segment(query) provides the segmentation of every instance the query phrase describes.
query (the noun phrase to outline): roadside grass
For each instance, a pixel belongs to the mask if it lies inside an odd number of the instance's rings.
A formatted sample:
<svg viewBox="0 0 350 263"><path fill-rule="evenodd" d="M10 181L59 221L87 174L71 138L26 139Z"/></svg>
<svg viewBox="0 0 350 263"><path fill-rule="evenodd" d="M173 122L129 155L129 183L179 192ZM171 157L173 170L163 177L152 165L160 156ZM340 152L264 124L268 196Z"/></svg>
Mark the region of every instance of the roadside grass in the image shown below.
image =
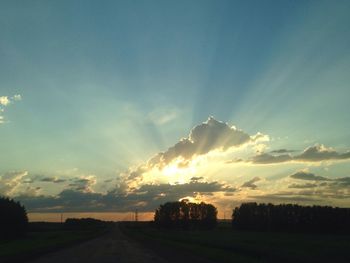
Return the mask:
<svg viewBox="0 0 350 263"><path fill-rule="evenodd" d="M226 225L219 225L216 229L210 230L193 230L189 231L181 230L172 230L158 229L148 224L120 224L122 231L128 236L158 250L172 250L173 254L180 253L185 253L195 255L213 262L277 262L350 262L350 236L346 235L329 235L297 233L265 232L255 232L237 231Z"/></svg>
<svg viewBox="0 0 350 263"><path fill-rule="evenodd" d="M46 253L78 243L101 235L107 231L107 228L101 229L75 230L65 230L59 227L45 223L44 227L36 231L30 231L22 238L10 240L0 240L0 262L22 262L29 259L34 258Z"/></svg>

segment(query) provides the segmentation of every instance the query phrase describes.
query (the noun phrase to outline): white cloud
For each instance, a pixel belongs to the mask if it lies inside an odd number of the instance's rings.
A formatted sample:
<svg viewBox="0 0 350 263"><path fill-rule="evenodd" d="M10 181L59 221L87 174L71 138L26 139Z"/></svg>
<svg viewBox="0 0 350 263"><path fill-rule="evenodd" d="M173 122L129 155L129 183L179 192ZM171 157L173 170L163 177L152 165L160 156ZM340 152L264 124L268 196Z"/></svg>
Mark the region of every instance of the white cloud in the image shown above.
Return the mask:
<svg viewBox="0 0 350 263"><path fill-rule="evenodd" d="M226 151L232 148L241 146L250 143L256 143L262 140L268 140L267 136L260 133L253 136L251 136L234 126L230 126L226 123L217 120L210 116L207 121L194 127L187 138L183 138L177 143L164 152L161 152L149 160L148 164L151 166L158 165L166 165L175 159L180 157L186 160L190 160L195 156L204 155L215 150Z"/></svg>
<svg viewBox="0 0 350 263"><path fill-rule="evenodd" d="M0 114L4 112L4 107L5 107L13 103L13 101L18 101L22 99L21 95L19 94L17 94L12 97L9 98L8 96L0 96L0 106L3 106L1 107L0 108ZM5 122L4 120L4 116L0 115L0 124Z"/></svg>
<svg viewBox="0 0 350 263"><path fill-rule="evenodd" d="M6 96L0 96L0 105L7 106L9 103L10 105L10 99Z"/></svg>
<svg viewBox="0 0 350 263"><path fill-rule="evenodd" d="M15 101L19 101L22 100L22 96L20 94L16 94L11 98Z"/></svg>

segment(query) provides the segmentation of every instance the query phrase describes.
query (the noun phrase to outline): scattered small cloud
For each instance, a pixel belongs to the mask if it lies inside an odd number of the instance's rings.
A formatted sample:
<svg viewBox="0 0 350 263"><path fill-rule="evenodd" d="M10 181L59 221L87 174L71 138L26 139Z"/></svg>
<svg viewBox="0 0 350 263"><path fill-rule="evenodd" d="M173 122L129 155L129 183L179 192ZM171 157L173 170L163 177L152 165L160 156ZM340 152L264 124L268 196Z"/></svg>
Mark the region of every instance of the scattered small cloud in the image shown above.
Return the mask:
<svg viewBox="0 0 350 263"><path fill-rule="evenodd" d="M244 187L253 189L253 190L257 188L258 187L255 183L261 180L261 178L259 177L254 177L254 178L244 183L243 183L241 187Z"/></svg>
<svg viewBox="0 0 350 263"><path fill-rule="evenodd" d="M72 181L69 185L70 188L77 191L88 192L93 192L95 191L91 188L96 184L97 181L95 176L94 175L90 175L88 176L82 176L78 178L74 178L70 180Z"/></svg>
<svg viewBox="0 0 350 263"><path fill-rule="evenodd" d="M280 154L289 153L296 152L296 150L282 149L277 149L279 150L274 150L269 153L275 153Z"/></svg>
<svg viewBox="0 0 350 263"><path fill-rule="evenodd" d="M289 176L294 179L306 180L319 181L330 181L330 179L320 176L316 176L315 174L305 171L299 171Z"/></svg>
<svg viewBox="0 0 350 263"><path fill-rule="evenodd" d="M3 115L1 115L5 110L4 108L8 106L14 102L15 101L20 101L22 98L20 94L17 94L11 97L5 96L0 96L0 124L4 123L5 121L5 119Z"/></svg>
<svg viewBox="0 0 350 263"><path fill-rule="evenodd" d="M45 182L56 183L63 183L67 181L66 179L60 179L56 177L44 177L40 179L41 182Z"/></svg>
<svg viewBox="0 0 350 263"><path fill-rule="evenodd" d="M6 105L10 104L10 98L9 100L8 96L0 96L0 105L4 106L8 106Z"/></svg>

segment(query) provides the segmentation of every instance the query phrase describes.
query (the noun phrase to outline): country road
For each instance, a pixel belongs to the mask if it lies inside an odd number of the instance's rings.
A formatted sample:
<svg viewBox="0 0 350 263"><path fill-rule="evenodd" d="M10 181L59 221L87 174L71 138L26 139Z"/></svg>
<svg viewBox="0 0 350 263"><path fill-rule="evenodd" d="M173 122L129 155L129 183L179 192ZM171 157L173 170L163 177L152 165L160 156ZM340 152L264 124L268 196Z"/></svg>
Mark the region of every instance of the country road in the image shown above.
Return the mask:
<svg viewBox="0 0 350 263"><path fill-rule="evenodd" d="M82 243L75 246L44 255L39 258L26 262L31 263L78 263L82 262L86 263L91 262L106 263L110 263L114 262L119 263L137 263L141 262L148 263L167 263L168 261L160 257L150 250L143 247L139 244L128 238L123 235L118 226L116 226L111 232L101 237L88 241Z"/></svg>

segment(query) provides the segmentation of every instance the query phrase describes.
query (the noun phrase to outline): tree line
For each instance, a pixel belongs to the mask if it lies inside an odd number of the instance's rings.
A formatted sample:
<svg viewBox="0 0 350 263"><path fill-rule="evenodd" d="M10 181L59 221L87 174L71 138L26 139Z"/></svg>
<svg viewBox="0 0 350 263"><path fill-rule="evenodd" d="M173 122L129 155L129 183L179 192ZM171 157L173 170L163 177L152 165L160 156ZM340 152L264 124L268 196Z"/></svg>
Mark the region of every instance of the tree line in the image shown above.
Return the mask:
<svg viewBox="0 0 350 263"><path fill-rule="evenodd" d="M267 231L285 231L316 232L320 233L324 232L339 233L350 233L350 209L326 206L303 206L292 204L283 204L277 205L260 203L258 204L254 202L252 203L243 203L240 207L234 208L232 216L232 224L234 228L244 230Z"/></svg>
<svg viewBox="0 0 350 263"><path fill-rule="evenodd" d="M198 204L189 202L186 200L175 202L168 202L160 206L155 212L154 221L157 226L165 227L170 228L178 227L186 229L191 228L212 228L216 226L217 222L217 209L213 205L204 203L204 202Z"/></svg>
<svg viewBox="0 0 350 263"><path fill-rule="evenodd" d="M28 226L28 219L26 211L24 207L20 203L15 201L12 199L5 197L0 197L0 239L5 239L18 237L23 235L26 233Z"/></svg>

